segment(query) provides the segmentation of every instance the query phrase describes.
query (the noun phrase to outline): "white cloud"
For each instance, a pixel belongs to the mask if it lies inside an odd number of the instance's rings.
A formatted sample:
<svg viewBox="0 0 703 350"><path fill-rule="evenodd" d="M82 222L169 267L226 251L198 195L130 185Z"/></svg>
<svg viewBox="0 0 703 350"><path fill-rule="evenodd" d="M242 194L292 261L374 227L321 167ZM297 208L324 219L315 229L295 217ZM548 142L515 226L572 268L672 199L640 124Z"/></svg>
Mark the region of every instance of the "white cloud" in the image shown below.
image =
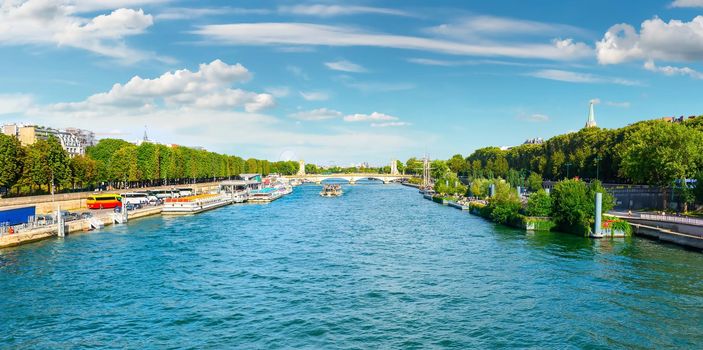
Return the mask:
<svg viewBox="0 0 703 350"><path fill-rule="evenodd" d="M523 115L519 115L517 119L530 122L540 123L541 122L546 122L550 120L549 116L542 114L540 114L536 113L538 114Z"/></svg>
<svg viewBox="0 0 703 350"><path fill-rule="evenodd" d="M90 8L87 2L29 0L25 2L4 2L0 8L0 45L15 45L40 44L83 49L100 55L118 59L129 63L152 58L160 59L153 54L133 49L127 46L124 39L145 32L153 23L153 17L142 10L119 8L107 14L102 14L92 18L87 18L76 15L81 11L86 11ZM119 5L126 1L110 1L95 8L102 9L111 8L110 4Z"/></svg>
<svg viewBox="0 0 703 350"><path fill-rule="evenodd" d="M306 92L300 91L299 93L305 100L310 101L322 101L327 100L329 99L329 95L325 92L319 91L314 91Z"/></svg>
<svg viewBox="0 0 703 350"><path fill-rule="evenodd" d="M279 7L279 12L286 14L314 16L321 17L328 17L348 15L367 14L395 15L398 16L409 16L408 13L400 10L385 8L362 6L334 5L312 4L314 5L306 5L284 6Z"/></svg>
<svg viewBox="0 0 703 350"><path fill-rule="evenodd" d="M339 60L341 61L326 62L324 63L329 69L338 71L349 72L357 73L366 72L365 68L355 63L345 60Z"/></svg>
<svg viewBox="0 0 703 350"><path fill-rule="evenodd" d="M495 16L483 15L463 18L450 23L428 28L426 31L433 34L456 38L462 40L469 38L482 37L488 35L553 35L576 34L585 34L585 30L569 25L549 23Z"/></svg>
<svg viewBox="0 0 703 350"><path fill-rule="evenodd" d="M63 2L70 6L72 10L78 13L92 12L96 11L130 7L139 7L164 4L171 2L173 0L69 0Z"/></svg>
<svg viewBox="0 0 703 350"><path fill-rule="evenodd" d="M33 104L33 99L31 95L25 94L0 94L0 115L7 114L12 114L23 113L27 111Z"/></svg>
<svg viewBox="0 0 703 350"><path fill-rule="evenodd" d="M631 103L626 101L621 102L607 101L604 103L609 106L623 108L629 108L631 105Z"/></svg>
<svg viewBox="0 0 703 350"><path fill-rule="evenodd" d="M671 3L671 7L678 7L682 8L691 7L703 7L703 0L676 0Z"/></svg>
<svg viewBox="0 0 703 350"><path fill-rule="evenodd" d="M639 34L630 24L618 24L611 27L605 34L602 40L596 44L596 48L598 60L601 64L615 64L635 60L699 61L703 59L703 16L698 16L689 22L678 20L671 20L667 23L657 17L644 21L641 25Z"/></svg>
<svg viewBox="0 0 703 350"><path fill-rule="evenodd" d="M590 100L589 99L589 103L594 103L592 104L596 105L601 103L601 100L598 98L594 98Z"/></svg>
<svg viewBox="0 0 703 350"><path fill-rule="evenodd" d="M695 79L703 79L703 73L688 67L659 66L657 66L653 60L649 60L644 64L644 68L647 70L664 74L668 76L673 76L677 75L688 76Z"/></svg>
<svg viewBox="0 0 703 350"><path fill-rule="evenodd" d="M344 117L344 121L349 122L353 122L376 121L394 121L399 119L399 118L385 114L376 112L369 114L356 114L348 115Z"/></svg>
<svg viewBox="0 0 703 350"><path fill-rule="evenodd" d="M210 16L235 15L263 15L270 14L272 10L255 8L244 8L222 7L216 8L168 8L156 14L155 18L158 20L186 20L203 17Z"/></svg>
<svg viewBox="0 0 703 350"><path fill-rule="evenodd" d="M205 109L212 109L235 108L243 107L246 111L255 112L274 105L274 98L269 94L259 94L238 89L229 88L232 84L244 82L251 78L251 74L246 68L239 64L229 65L218 59L208 64L200 64L199 70L195 72L185 69L165 73L156 79L143 79L137 75L124 84L114 84L109 91L92 95L82 102L66 103L55 104L50 108L61 111L80 110L85 108L90 109L99 106L106 108L142 108L151 109L161 104L172 107L193 107Z"/></svg>
<svg viewBox="0 0 703 350"><path fill-rule="evenodd" d="M350 27L301 23L238 23L236 24L206 25L198 28L195 33L214 43L236 45L282 45L305 46L357 46L380 47L426 51L457 55L482 56L491 56L559 60L570 60L584 58L592 55L592 50L588 45L568 39L556 39L548 44L518 43L497 43L485 42L469 43L431 38L368 32Z"/></svg>
<svg viewBox="0 0 703 350"><path fill-rule="evenodd" d="M286 70L295 76L302 79L306 80L310 80L310 78L305 71L301 68L297 66L292 65L288 65L287 67L286 65Z"/></svg>
<svg viewBox="0 0 703 350"><path fill-rule="evenodd" d="M280 86L278 87L273 87L265 88L265 91L270 94L277 98L284 97L288 96L290 92L290 88L286 86Z"/></svg>
<svg viewBox="0 0 703 350"><path fill-rule="evenodd" d="M382 123L371 123L370 127L381 127L379 128L388 127L397 127L410 125L409 123L405 122L386 122Z"/></svg>
<svg viewBox="0 0 703 350"><path fill-rule="evenodd" d="M600 76L588 73L583 73L570 71L551 69L546 69L529 73L526 75L538 78L575 83L591 83L614 84L629 86L639 86L643 84L637 81L614 77L608 77Z"/></svg>
<svg viewBox="0 0 703 350"><path fill-rule="evenodd" d="M302 111L291 114L290 116L295 119L307 121L318 121L338 118L342 117L342 113L338 111L326 108L317 109L306 111Z"/></svg>

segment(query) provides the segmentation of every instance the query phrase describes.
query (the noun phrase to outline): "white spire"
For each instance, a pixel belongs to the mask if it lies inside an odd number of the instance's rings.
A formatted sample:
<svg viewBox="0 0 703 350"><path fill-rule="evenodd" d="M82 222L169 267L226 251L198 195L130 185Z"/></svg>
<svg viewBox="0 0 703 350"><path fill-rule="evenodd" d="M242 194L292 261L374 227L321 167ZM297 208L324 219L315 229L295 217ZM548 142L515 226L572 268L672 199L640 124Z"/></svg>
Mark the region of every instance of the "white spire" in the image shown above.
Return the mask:
<svg viewBox="0 0 703 350"><path fill-rule="evenodd" d="M587 122L585 126L587 128L596 127L597 125L595 119L594 107L594 103L592 100L590 103L589 109L589 113Z"/></svg>

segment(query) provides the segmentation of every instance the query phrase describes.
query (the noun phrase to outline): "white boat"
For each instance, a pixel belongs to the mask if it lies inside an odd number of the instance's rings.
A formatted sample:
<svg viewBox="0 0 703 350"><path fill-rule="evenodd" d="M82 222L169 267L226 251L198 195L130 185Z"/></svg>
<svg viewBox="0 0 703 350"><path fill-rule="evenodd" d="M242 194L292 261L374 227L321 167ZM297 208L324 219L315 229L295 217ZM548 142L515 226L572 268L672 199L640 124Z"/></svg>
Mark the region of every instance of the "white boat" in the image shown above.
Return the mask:
<svg viewBox="0 0 703 350"><path fill-rule="evenodd" d="M283 194L274 188L269 187L258 190L253 190L249 192L248 202L257 203L262 203L271 202L283 196Z"/></svg>
<svg viewBox="0 0 703 350"><path fill-rule="evenodd" d="M325 197L337 197L342 195L343 193L343 189L342 191L341 185L324 185L322 191L320 192L320 196Z"/></svg>
<svg viewBox="0 0 703 350"><path fill-rule="evenodd" d="M178 198L166 198L162 212L164 214L179 215L194 214L221 207L232 203L233 201L229 194L203 194L197 195Z"/></svg>

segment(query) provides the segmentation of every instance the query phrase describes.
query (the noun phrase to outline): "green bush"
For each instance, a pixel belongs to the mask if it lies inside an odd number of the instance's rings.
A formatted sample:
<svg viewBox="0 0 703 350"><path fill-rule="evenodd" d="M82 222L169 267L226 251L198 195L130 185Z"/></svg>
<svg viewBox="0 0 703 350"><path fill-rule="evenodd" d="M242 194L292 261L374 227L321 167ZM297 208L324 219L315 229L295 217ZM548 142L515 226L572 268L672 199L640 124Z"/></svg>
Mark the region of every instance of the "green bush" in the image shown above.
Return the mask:
<svg viewBox="0 0 703 350"><path fill-rule="evenodd" d="M503 181L498 181L495 183L496 189L495 195L488 200L488 206L490 210L490 218L497 223L505 224L513 220L518 217L521 206L520 200L515 189L511 188L509 184Z"/></svg>
<svg viewBox="0 0 703 350"><path fill-rule="evenodd" d="M587 234L591 223L593 222L595 214L595 193L599 192L603 193L602 213L610 210L614 205L614 198L604 190L600 182L595 181L588 185L584 182L577 179L559 181L554 187L551 195L553 205L552 216L560 229L569 232L580 234Z"/></svg>
<svg viewBox="0 0 703 350"><path fill-rule="evenodd" d="M541 189L536 192L530 195L526 208L526 214L529 216L544 217L551 216L552 212L552 200L549 194L547 194L545 190Z"/></svg>
<svg viewBox="0 0 703 350"><path fill-rule="evenodd" d="M467 187L461 183L456 174L450 172L446 172L442 177L436 180L434 188L435 192L444 195L465 195L467 191Z"/></svg>

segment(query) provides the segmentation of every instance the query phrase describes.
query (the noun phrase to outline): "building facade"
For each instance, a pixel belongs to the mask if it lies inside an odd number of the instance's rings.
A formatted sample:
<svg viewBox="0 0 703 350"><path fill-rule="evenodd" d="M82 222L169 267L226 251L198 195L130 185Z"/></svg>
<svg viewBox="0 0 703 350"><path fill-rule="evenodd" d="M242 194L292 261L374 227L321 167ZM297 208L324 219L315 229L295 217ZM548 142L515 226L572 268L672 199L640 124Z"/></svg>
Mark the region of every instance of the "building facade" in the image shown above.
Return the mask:
<svg viewBox="0 0 703 350"><path fill-rule="evenodd" d="M22 146L28 146L33 144L39 140L46 140L50 137L56 137L59 141L63 149L68 153L70 157L74 157L78 155L84 155L87 147L92 146L96 144L95 134L91 131L75 128L69 128L61 130L33 125L27 125L7 124L2 127L3 134L16 137L20 142Z"/></svg>

